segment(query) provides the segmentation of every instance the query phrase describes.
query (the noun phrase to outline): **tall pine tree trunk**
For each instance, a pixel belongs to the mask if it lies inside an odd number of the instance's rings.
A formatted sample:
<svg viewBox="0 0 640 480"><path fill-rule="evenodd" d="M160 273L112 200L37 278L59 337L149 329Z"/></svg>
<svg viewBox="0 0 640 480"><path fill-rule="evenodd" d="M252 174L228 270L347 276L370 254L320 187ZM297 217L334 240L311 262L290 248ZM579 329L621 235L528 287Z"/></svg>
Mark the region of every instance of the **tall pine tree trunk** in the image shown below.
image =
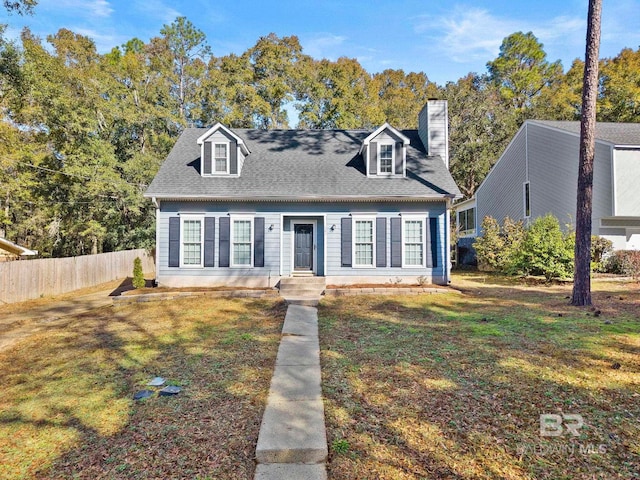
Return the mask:
<svg viewBox="0 0 640 480"><path fill-rule="evenodd" d="M578 179L576 220L576 233L574 283L571 304L577 306L592 305L591 295L590 261L592 218L593 167L595 151L596 102L598 91L598 68L601 22L602 0L589 0L585 63L583 84L579 166Z"/></svg>

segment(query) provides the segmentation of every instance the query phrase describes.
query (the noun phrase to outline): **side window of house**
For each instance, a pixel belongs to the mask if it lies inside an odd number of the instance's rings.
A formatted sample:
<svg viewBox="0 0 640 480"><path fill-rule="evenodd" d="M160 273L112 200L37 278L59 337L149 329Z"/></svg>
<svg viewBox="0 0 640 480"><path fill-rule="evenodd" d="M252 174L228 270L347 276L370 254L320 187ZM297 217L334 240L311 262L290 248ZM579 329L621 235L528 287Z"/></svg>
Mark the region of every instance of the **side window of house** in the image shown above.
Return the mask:
<svg viewBox="0 0 640 480"><path fill-rule="evenodd" d="M525 218L531 217L530 216L531 212L530 201L530 184L529 182L525 182L523 186L523 193L524 199L523 197L524 205L524 214Z"/></svg>

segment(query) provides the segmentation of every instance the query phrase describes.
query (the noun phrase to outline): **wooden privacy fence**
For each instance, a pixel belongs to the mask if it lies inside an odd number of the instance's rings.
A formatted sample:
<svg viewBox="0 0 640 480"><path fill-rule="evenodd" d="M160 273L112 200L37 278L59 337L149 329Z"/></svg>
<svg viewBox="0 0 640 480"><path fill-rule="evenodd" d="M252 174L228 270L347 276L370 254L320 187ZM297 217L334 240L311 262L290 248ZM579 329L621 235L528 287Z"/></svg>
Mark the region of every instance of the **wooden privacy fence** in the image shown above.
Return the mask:
<svg viewBox="0 0 640 480"><path fill-rule="evenodd" d="M12 303L47 296L56 295L83 288L94 286L103 283L132 276L134 259L139 256L142 261L143 270L147 275L156 271L153 257L148 255L145 249L138 249L74 257L28 260L13 261L0 263L0 303Z"/></svg>

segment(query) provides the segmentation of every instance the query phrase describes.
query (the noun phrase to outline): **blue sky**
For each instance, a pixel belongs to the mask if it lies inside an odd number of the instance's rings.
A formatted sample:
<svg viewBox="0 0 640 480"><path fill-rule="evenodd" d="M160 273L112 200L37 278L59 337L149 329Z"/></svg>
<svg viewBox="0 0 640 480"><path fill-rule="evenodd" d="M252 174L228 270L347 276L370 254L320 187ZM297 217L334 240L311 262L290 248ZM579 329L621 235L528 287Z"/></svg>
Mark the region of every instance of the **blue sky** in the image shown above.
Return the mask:
<svg viewBox="0 0 640 480"><path fill-rule="evenodd" d="M16 36L25 24L43 38L63 27L92 38L102 53L134 37L147 41L178 16L183 14L205 33L215 56L243 52L255 43L258 37L273 32L280 36L297 35L306 53L316 58L336 59L341 56L355 57L371 74L389 68L424 72L438 84L456 80L471 71L482 73L486 72L486 62L496 57L503 37L517 31L532 31L543 44L550 60L561 60L566 71L573 59L584 56L587 0L539 0L535 1L505 0L486 1L398 0L394 1L368 0L305 0L259 1L235 0L224 2L200 0L40 0L33 17L7 16L3 9L0 23L9 23L9 36ZM603 0L602 57L615 56L624 46L636 49L640 47L640 0Z"/></svg>

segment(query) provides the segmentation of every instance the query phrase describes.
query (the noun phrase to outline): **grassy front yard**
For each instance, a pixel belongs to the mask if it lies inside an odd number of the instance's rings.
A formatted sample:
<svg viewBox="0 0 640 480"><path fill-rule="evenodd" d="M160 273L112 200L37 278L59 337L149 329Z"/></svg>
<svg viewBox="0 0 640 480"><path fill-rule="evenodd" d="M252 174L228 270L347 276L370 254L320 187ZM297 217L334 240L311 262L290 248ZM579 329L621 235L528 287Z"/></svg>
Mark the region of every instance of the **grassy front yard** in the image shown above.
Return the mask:
<svg viewBox="0 0 640 480"><path fill-rule="evenodd" d="M253 474L255 446L279 341L285 306L279 300L211 299L199 298L105 308L71 318L31 337L0 353L0 478L65 478L98 479L194 478L229 479L251 478ZM154 397L135 403L132 398L153 376L161 376L184 389L177 397Z"/></svg>
<svg viewBox="0 0 640 480"><path fill-rule="evenodd" d="M567 306L571 286L522 285L487 275L467 274L454 277L454 286L463 289L463 294L382 297L366 296L325 299L319 309L323 384L330 451L329 473L331 479L633 479L640 473L640 288L639 284L598 283L594 284L596 311ZM540 414L580 414L585 422L576 438L563 428L563 436L540 436ZM576 422L567 417L565 426Z"/></svg>

